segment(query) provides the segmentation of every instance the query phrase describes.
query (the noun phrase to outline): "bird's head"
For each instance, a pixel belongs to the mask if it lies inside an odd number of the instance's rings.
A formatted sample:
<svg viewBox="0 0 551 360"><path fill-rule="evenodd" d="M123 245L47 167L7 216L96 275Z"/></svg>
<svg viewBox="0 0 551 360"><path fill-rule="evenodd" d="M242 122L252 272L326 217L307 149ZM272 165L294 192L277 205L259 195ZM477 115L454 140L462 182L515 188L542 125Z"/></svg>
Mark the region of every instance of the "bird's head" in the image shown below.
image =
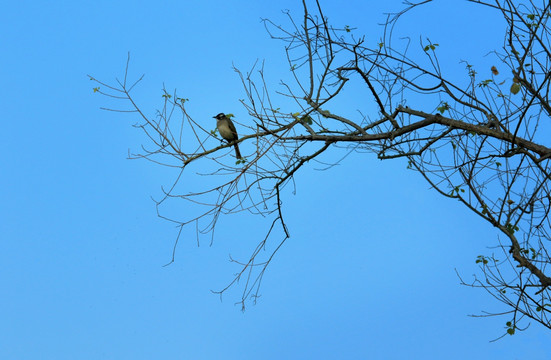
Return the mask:
<svg viewBox="0 0 551 360"><path fill-rule="evenodd" d="M214 118L218 120L225 118L227 116L224 113L221 113L217 114L217 115L212 118Z"/></svg>

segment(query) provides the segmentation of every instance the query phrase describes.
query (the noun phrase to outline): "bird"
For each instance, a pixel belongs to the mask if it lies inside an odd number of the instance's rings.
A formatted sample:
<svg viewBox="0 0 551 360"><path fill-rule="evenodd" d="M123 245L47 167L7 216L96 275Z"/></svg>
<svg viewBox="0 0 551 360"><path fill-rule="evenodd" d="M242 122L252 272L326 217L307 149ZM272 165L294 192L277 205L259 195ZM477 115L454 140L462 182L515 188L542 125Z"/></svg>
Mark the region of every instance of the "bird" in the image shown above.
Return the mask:
<svg viewBox="0 0 551 360"><path fill-rule="evenodd" d="M213 117L217 120L217 128L220 134L226 141L231 142L235 142L234 144L236 156L237 159L242 159L237 142L238 136L236 129L233 123L228 116L227 117L224 113L220 113Z"/></svg>

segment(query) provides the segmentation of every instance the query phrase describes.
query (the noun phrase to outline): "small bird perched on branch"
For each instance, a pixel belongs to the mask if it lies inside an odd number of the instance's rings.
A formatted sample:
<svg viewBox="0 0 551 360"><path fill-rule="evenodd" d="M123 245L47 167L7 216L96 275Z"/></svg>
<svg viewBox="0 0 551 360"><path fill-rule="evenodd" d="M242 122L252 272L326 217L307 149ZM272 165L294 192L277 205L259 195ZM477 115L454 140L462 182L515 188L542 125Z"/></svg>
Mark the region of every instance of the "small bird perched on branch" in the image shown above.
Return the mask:
<svg viewBox="0 0 551 360"><path fill-rule="evenodd" d="M236 156L237 159L241 159L241 156L237 142L238 136L236 129L232 121L224 113L220 113L213 117L217 120L217 128L220 134L226 141L231 142L235 142L234 144Z"/></svg>

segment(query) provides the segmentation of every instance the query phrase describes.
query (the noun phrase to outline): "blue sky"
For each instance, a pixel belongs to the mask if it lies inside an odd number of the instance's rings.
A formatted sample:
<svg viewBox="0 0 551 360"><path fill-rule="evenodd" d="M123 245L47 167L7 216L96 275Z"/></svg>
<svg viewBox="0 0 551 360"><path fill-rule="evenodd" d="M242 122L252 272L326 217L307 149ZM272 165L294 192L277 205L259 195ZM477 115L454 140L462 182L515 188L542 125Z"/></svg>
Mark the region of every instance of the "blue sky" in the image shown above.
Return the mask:
<svg viewBox="0 0 551 360"><path fill-rule="evenodd" d="M131 126L139 120L131 116L101 111L99 107L109 105L108 100L93 92L87 73L109 82L122 75L128 51L132 55L130 76L146 75L135 96L149 115L161 106L162 84L190 100L188 109L194 118L215 122L211 117L222 110L246 123L246 111L238 104L243 92L232 63L246 71L257 59L265 59L268 79L274 83L288 74L282 44L268 37L260 21L261 16L285 24L282 8L300 15L299 1L276 2L258 1L149 2L145 1L9 2L0 6L0 96L3 106L0 169L0 285L4 290L0 302L0 358L5 359L306 359L442 359L489 358L512 359L549 359L549 334L534 324L528 331L490 343L504 331L505 318L471 318L468 314L505 310L485 293L459 286L455 268L468 280L476 271L475 258L497 242L497 232L458 204L437 195L401 161L381 162L369 154L355 154L330 171L319 171L314 163L296 177L296 196L287 190L283 198L291 237L268 269L258 304L243 312L233 303L239 299L239 289L232 290L221 300L209 291L222 289L237 269L228 262L228 254L241 254L253 248L269 222L260 218L241 216L221 218L213 246L203 237L198 248L192 228L183 234L174 265L161 267L170 259L176 228L157 217L150 196L160 197L160 187L169 184L175 173L145 161L126 159L128 151L138 151L145 138ZM464 69L459 60L469 60L483 68L491 65L486 53L502 44L501 22L488 11L462 2L442 1L406 15L396 32L416 39L423 33L439 44L450 72ZM350 25L377 42L385 12L400 9L400 2L351 1L325 5L325 13L336 25ZM357 109L357 99L353 96L340 106ZM190 186L201 180L189 173ZM173 211L185 211L174 204Z"/></svg>

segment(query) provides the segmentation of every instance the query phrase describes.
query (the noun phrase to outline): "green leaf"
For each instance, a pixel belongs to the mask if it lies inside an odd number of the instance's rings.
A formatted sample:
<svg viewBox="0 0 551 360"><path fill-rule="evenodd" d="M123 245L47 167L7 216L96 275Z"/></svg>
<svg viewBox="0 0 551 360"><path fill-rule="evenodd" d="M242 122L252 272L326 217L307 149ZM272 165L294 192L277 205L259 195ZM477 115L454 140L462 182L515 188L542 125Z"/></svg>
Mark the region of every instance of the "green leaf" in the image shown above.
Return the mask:
<svg viewBox="0 0 551 360"><path fill-rule="evenodd" d="M244 158L239 158L241 159L237 159L235 163L237 165L244 164L248 161Z"/></svg>
<svg viewBox="0 0 551 360"><path fill-rule="evenodd" d="M466 68L468 71L469 76L473 78L474 78L477 73L473 68L473 65L469 64L468 65L467 63Z"/></svg>
<svg viewBox="0 0 551 360"><path fill-rule="evenodd" d="M518 226L507 223L505 226L506 231L510 234L512 235L513 234L517 231L519 230Z"/></svg>
<svg viewBox="0 0 551 360"><path fill-rule="evenodd" d="M312 125L313 124L313 120L311 116L307 115L304 116L300 118L301 121L307 123L308 125Z"/></svg>
<svg viewBox="0 0 551 360"><path fill-rule="evenodd" d="M441 113L442 114L446 111L450 109L450 107L448 103L443 101L439 107L437 107L437 111Z"/></svg>
<svg viewBox="0 0 551 360"><path fill-rule="evenodd" d="M453 196L455 192L457 196L460 192L464 193L466 191L459 186L456 186L451 190L450 195L452 195Z"/></svg>
<svg viewBox="0 0 551 360"><path fill-rule="evenodd" d="M96 87L94 88L93 89L94 94L95 93L99 91L100 87Z"/></svg>
<svg viewBox="0 0 551 360"><path fill-rule="evenodd" d="M424 51L426 52L430 50L434 51L439 44L429 44L424 47Z"/></svg>
<svg viewBox="0 0 551 360"><path fill-rule="evenodd" d="M486 87L491 83L494 81L490 79L488 79L483 81L478 84L478 87Z"/></svg>
<svg viewBox="0 0 551 360"><path fill-rule="evenodd" d="M507 333L510 335L514 335L515 331L515 329L513 328L509 328L508 330L507 328Z"/></svg>
<svg viewBox="0 0 551 360"><path fill-rule="evenodd" d="M345 29L346 32L351 32L350 26L348 25L346 25L344 29Z"/></svg>
<svg viewBox="0 0 551 360"><path fill-rule="evenodd" d="M477 255L477 260L475 262L476 264L481 263L485 265L488 264L488 261L484 256L480 255L478 257Z"/></svg>
<svg viewBox="0 0 551 360"><path fill-rule="evenodd" d="M516 83L514 83L511 85L510 92L515 95L519 92L521 87L520 88L520 84Z"/></svg>

